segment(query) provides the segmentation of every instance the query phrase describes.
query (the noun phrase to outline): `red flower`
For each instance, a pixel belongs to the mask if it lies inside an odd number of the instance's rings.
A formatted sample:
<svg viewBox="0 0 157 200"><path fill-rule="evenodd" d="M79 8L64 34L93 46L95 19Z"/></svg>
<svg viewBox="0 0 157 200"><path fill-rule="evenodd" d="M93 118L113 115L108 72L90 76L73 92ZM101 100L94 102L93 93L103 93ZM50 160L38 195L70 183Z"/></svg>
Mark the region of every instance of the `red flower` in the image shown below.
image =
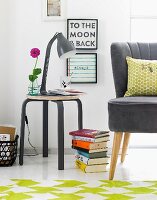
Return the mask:
<svg viewBox="0 0 157 200"><path fill-rule="evenodd" d="M40 50L37 48L33 48L32 50L31 48L30 54L33 58L37 58L40 54Z"/></svg>

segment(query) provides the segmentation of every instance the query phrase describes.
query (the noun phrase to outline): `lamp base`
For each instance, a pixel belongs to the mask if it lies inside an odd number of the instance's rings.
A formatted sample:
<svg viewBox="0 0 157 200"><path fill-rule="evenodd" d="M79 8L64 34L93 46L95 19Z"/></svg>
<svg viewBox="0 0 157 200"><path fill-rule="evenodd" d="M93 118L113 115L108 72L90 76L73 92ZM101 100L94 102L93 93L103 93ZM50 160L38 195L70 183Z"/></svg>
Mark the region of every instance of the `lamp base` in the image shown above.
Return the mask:
<svg viewBox="0 0 157 200"><path fill-rule="evenodd" d="M48 94L47 91L43 90L39 92L41 93L39 94L43 95L47 95Z"/></svg>
<svg viewBox="0 0 157 200"><path fill-rule="evenodd" d="M56 96L60 94L57 94L45 91L40 91L40 94L44 96Z"/></svg>

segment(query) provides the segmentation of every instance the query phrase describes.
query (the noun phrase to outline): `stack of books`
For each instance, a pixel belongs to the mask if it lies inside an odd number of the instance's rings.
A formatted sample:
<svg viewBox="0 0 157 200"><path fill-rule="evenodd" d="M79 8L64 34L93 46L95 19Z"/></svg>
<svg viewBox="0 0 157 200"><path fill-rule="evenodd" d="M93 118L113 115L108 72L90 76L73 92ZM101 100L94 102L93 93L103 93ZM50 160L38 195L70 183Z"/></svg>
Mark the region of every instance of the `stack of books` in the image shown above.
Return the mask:
<svg viewBox="0 0 157 200"><path fill-rule="evenodd" d="M101 172L106 171L106 165L107 167L109 157L107 155L107 143L109 140L109 131L103 131L88 129L80 129L82 130L78 130L70 132L69 133L72 137L72 148L76 150L76 158L75 162L78 167L85 172Z"/></svg>

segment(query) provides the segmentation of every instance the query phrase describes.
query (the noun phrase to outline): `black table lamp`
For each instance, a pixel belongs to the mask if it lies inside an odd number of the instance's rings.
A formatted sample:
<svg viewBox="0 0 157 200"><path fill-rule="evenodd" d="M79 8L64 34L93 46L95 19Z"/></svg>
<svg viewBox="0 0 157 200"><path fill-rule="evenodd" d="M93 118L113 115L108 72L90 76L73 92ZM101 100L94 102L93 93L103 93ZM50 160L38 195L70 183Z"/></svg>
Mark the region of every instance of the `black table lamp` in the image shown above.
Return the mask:
<svg viewBox="0 0 157 200"><path fill-rule="evenodd" d="M46 95L47 94L46 87L46 82L48 69L49 61L50 57L51 47L55 40L57 39L57 48L58 56L61 58L68 58L74 56L76 54L76 50L74 46L64 37L62 33L56 33L54 36L49 42L47 46L45 58L44 68L43 71L42 82L40 90L40 92L42 95Z"/></svg>

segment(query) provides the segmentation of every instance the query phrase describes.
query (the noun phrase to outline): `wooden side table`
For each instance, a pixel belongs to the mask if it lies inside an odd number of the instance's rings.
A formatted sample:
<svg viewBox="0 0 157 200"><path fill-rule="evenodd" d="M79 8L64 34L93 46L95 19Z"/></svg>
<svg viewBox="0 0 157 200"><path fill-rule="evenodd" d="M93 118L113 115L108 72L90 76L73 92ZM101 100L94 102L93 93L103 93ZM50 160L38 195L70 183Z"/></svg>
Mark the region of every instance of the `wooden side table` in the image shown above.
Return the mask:
<svg viewBox="0 0 157 200"><path fill-rule="evenodd" d="M33 102L38 101L36 102L42 101L43 103L43 157L48 157L48 102L50 101L56 103L57 103L58 113L58 168L59 170L63 170L64 168L64 107L63 102L66 101L76 101L78 106L78 129L82 129L83 127L82 105L81 101L79 97L80 96L60 96L62 95L54 96L49 96L43 95L45 96L27 96L27 99L25 99L22 105L21 119L20 140L20 147L19 164L22 165L23 165L24 145L25 129L25 125L26 107L28 102Z"/></svg>

